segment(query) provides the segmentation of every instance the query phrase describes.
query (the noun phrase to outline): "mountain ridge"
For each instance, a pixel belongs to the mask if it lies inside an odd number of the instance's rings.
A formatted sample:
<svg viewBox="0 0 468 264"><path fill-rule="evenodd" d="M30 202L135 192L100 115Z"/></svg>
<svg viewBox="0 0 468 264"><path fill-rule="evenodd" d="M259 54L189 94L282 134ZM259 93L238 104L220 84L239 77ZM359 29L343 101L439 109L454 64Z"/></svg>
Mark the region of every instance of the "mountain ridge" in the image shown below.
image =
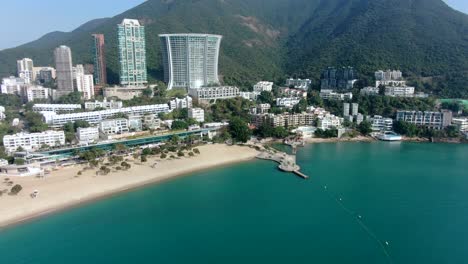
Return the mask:
<svg viewBox="0 0 468 264"><path fill-rule="evenodd" d="M162 62L158 34L186 32L193 33L210 33L223 35L220 58L220 74L226 83L247 87L257 81L264 79L278 81L286 76L309 77L317 80L322 69L328 66L354 66L369 83L374 70L399 67L409 77L419 82L418 76L437 76L432 83L421 83L417 88L445 96L468 97L468 90L463 83L468 82L468 15L454 10L441 0L169 0L149 0L117 16L90 21L71 32L62 33L56 32L50 33L37 40L15 48L0 51L0 74L5 76L15 72L16 59L31 57L36 65L53 63L51 55L56 46L63 44L72 47L74 63L91 63L91 33L102 33L106 36L109 79L114 84L118 79L116 26L125 17L138 19L146 26L148 71L151 80L162 79Z"/></svg>

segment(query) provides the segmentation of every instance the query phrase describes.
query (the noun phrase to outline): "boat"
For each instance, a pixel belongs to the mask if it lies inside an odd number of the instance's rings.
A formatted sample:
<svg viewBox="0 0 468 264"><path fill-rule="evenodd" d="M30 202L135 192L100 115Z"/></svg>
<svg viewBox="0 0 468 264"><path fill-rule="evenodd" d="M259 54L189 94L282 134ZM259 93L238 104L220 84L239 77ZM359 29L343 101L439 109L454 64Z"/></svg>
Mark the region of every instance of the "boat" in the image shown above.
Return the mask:
<svg viewBox="0 0 468 264"><path fill-rule="evenodd" d="M386 132L384 132L377 135L376 138L383 141L400 141L402 140L402 136L394 132L388 131Z"/></svg>

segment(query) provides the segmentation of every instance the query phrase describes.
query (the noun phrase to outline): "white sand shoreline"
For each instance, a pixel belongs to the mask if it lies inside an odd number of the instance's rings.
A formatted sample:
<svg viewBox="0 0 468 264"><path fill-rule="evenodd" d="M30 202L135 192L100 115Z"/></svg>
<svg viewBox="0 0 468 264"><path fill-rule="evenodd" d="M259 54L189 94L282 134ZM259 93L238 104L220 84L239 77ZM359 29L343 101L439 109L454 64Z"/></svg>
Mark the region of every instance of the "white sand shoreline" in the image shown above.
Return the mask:
<svg viewBox="0 0 468 264"><path fill-rule="evenodd" d="M185 157L178 159L161 161L157 158L148 158L148 162L143 164L131 163L132 167L129 171L114 171L106 175L95 176L95 170L86 170L77 178L78 171L83 170L84 166L77 166L53 172L44 179L34 178L9 178L22 186L23 190L16 196L4 195L0 197L0 229L62 210L67 209L141 187L195 172L237 163L254 159L258 152L248 147L217 145L207 145L199 147L201 154L191 158ZM39 198L32 199L29 195L35 190L39 190ZM8 188L3 183L4 176L0 180L0 189ZM157 162L155 168L150 167Z"/></svg>

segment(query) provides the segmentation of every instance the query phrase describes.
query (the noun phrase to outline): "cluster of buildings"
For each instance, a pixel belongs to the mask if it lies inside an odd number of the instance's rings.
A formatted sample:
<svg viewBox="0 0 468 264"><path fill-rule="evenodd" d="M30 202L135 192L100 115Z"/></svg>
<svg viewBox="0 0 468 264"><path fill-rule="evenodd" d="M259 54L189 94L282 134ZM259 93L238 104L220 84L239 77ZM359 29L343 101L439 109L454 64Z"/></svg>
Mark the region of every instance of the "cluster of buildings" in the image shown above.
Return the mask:
<svg viewBox="0 0 468 264"><path fill-rule="evenodd" d="M264 124L268 124L273 127L277 127L294 128L306 126L311 127L316 125L316 127L321 129L326 130L334 128L340 128L344 119L333 115L321 108L309 107L306 112L300 113L293 113L273 114L266 111L262 111L257 108L257 111L251 111L251 124L256 127L260 127Z"/></svg>
<svg viewBox="0 0 468 264"><path fill-rule="evenodd" d="M390 70L384 71L380 70L375 73L375 77L376 81L374 87L366 87L360 90L360 94L364 96L374 95L378 95L381 93L381 89L383 89L382 92L385 96L395 97L399 97L412 98L412 97L425 98L429 95L422 93L415 93L415 87L407 86L401 71L397 70Z"/></svg>

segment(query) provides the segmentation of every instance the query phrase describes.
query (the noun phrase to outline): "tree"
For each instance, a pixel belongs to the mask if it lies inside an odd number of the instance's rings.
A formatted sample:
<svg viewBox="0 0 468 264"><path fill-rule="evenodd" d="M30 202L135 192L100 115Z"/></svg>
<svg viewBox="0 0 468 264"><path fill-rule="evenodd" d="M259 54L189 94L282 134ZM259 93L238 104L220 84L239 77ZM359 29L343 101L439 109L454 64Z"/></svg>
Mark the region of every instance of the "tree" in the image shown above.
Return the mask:
<svg viewBox="0 0 468 264"><path fill-rule="evenodd" d="M125 170L127 170L131 168L131 165L128 163L124 161L121 163L122 168Z"/></svg>
<svg viewBox="0 0 468 264"><path fill-rule="evenodd" d="M371 123L367 121L364 121L360 123L357 128L362 135L369 135L372 131L372 127Z"/></svg>
<svg viewBox="0 0 468 264"><path fill-rule="evenodd" d="M175 120L172 124L172 125L171 129L174 130L179 130L186 129L188 128L188 124L184 121L180 120Z"/></svg>
<svg viewBox="0 0 468 264"><path fill-rule="evenodd" d="M180 137L177 135L172 135L170 139L170 143L174 145L180 144L179 143L180 141Z"/></svg>
<svg viewBox="0 0 468 264"><path fill-rule="evenodd" d="M113 146L115 147L113 147L116 152L119 153L125 153L128 149L129 148L125 145L120 143L115 145Z"/></svg>
<svg viewBox="0 0 468 264"><path fill-rule="evenodd" d="M177 155L179 156L177 157L182 157L186 155L181 151L178 151Z"/></svg>
<svg viewBox="0 0 468 264"><path fill-rule="evenodd" d="M448 137L453 138L459 137L460 135L460 134L456 126L448 126L445 130L446 133Z"/></svg>
<svg viewBox="0 0 468 264"><path fill-rule="evenodd" d="M18 184L17 184L11 188L10 194L12 195L16 195L22 190L22 186Z"/></svg>
<svg viewBox="0 0 468 264"><path fill-rule="evenodd" d="M160 158L162 159L166 159L167 157L168 156L164 153L162 154L161 154Z"/></svg>
<svg viewBox="0 0 468 264"><path fill-rule="evenodd" d="M59 98L56 102L58 103L65 104L81 104L83 103L82 98L82 93L80 92L75 91Z"/></svg>
<svg viewBox="0 0 468 264"><path fill-rule="evenodd" d="M193 152L189 152L188 154L191 158L192 157L195 155Z"/></svg>
<svg viewBox="0 0 468 264"><path fill-rule="evenodd" d="M243 143L247 142L250 138L251 134L251 132L246 122L240 118L238 117L233 117L230 121L229 128L229 132L232 136L235 141L243 142Z"/></svg>
<svg viewBox="0 0 468 264"><path fill-rule="evenodd" d="M308 101L309 105L311 105L317 107L323 107L324 104L323 99L322 99L317 91L313 91L308 94Z"/></svg>
<svg viewBox="0 0 468 264"><path fill-rule="evenodd" d="M147 158L146 155L141 155L141 161L142 163L147 162Z"/></svg>
<svg viewBox="0 0 468 264"><path fill-rule="evenodd" d="M268 91L262 91L257 97L257 102L262 104L267 103L271 105L273 105L275 101L275 99L273 93Z"/></svg>
<svg viewBox="0 0 468 264"><path fill-rule="evenodd" d="M143 90L143 96L148 97L152 97L153 95L153 90L150 88L146 88L148 89Z"/></svg>
<svg viewBox="0 0 468 264"><path fill-rule="evenodd" d="M200 154L200 152L198 148L194 148L193 151L195 154Z"/></svg>
<svg viewBox="0 0 468 264"><path fill-rule="evenodd" d="M303 99L301 99L299 103L295 105L294 104L293 111L295 113L301 113L307 110L308 105L307 100Z"/></svg>
<svg viewBox="0 0 468 264"><path fill-rule="evenodd" d="M394 122L393 127L394 131L397 133L408 136L409 137L414 137L418 135L418 129L416 125L403 121L399 120L401 121L398 121Z"/></svg>
<svg viewBox="0 0 468 264"><path fill-rule="evenodd" d="M25 115L26 125L30 132L42 132L47 130L48 129L48 125L43 122L43 117L41 114L33 112L27 112Z"/></svg>
<svg viewBox="0 0 468 264"><path fill-rule="evenodd" d="M144 148L146 149L143 149L142 154L143 155L145 156L153 154L152 153L152 149L148 148Z"/></svg>
<svg viewBox="0 0 468 264"><path fill-rule="evenodd" d="M25 164L25 160L21 158L15 158L14 163L17 165L24 165Z"/></svg>

